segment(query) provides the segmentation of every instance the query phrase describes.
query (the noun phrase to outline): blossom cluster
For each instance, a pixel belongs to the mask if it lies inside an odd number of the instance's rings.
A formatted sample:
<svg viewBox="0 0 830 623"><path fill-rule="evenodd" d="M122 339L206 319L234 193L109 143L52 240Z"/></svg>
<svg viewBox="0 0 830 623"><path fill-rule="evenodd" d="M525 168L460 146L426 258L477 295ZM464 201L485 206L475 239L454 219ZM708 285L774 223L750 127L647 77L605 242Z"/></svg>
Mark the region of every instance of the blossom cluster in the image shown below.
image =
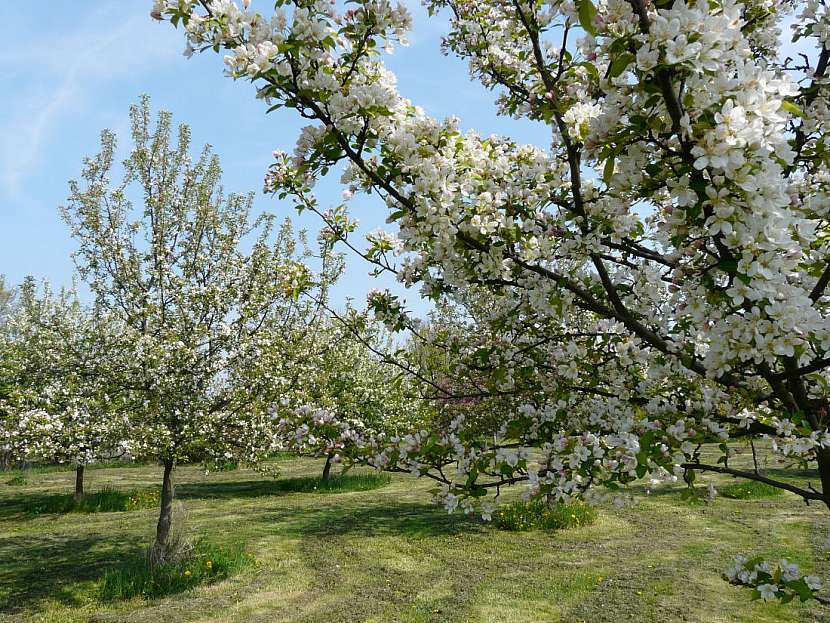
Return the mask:
<svg viewBox="0 0 830 623"><path fill-rule="evenodd" d="M766 561L761 556L752 558L742 555L735 557L734 565L725 572L725 578L731 583L753 588L753 597L765 601L780 601L785 604L798 597L802 602L815 597L815 593L822 588L822 583L816 576L808 575L802 575L797 565L784 559L772 562Z"/></svg>

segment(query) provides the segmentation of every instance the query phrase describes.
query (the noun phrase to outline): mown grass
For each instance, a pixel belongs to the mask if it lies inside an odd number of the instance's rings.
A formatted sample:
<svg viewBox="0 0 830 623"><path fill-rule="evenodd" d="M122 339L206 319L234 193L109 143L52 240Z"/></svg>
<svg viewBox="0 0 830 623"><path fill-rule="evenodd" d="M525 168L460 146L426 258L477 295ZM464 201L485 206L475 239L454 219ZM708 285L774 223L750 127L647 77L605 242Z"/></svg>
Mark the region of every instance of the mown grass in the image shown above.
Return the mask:
<svg viewBox="0 0 830 623"><path fill-rule="evenodd" d="M228 549L242 544L257 562L234 569L227 577L164 596L136 592L131 599L103 599L106 579L142 557L156 521L156 508L120 513L29 515L23 509L30 500L71 491L74 473L48 472L28 475L25 486L0 487L0 623L156 623L160 621L215 623L328 623L332 621L378 623L536 623L544 622L637 623L814 623L830 621L830 609L814 603L779 606L750 602L748 591L728 585L719 576L738 552L790 559L816 575L830 579L830 562L822 548L828 528L828 511L787 494L755 499L716 498L714 502L691 506L681 499L682 485L651 490L635 488L635 504L619 508L609 503L599 508L594 522L559 530L510 531L462 514L449 514L429 502L431 483L401 473L379 488L322 495L312 487L278 483L319 481L322 460L279 458L279 480L245 468L207 475L196 466L176 470L177 496L186 508L190 535ZM123 491L144 490L159 486L160 467L92 469L91 481ZM806 472L792 480L803 485L816 481L816 473ZM720 476L713 480L720 490L737 482ZM733 459L736 467L752 465L748 455ZM771 464L767 473L784 478Z"/></svg>
<svg viewBox="0 0 830 623"><path fill-rule="evenodd" d="M119 566L104 575L100 594L103 601L129 600L138 597L153 599L182 592L200 585L209 584L226 579L252 563L254 559L245 552L243 545L219 546L201 539L194 546L192 551L184 558L173 563L162 565L150 565L146 554L130 557Z"/></svg>

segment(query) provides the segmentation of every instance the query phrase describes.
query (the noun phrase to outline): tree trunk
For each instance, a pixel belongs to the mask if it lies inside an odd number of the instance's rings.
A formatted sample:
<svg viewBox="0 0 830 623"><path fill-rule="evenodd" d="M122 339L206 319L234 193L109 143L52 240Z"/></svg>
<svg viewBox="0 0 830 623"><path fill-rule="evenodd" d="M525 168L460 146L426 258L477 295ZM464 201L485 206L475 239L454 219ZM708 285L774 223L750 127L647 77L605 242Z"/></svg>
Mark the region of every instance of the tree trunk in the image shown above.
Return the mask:
<svg viewBox="0 0 830 623"><path fill-rule="evenodd" d="M325 482L330 479L330 474L332 459L332 454L326 454L326 460L323 471L322 478Z"/></svg>
<svg viewBox="0 0 830 623"><path fill-rule="evenodd" d="M76 466L75 480L74 499L79 502L84 496L84 474L85 466L81 464Z"/></svg>
<svg viewBox="0 0 830 623"><path fill-rule="evenodd" d="M825 505L830 509L830 449L824 448L817 449L817 459L819 474L822 485L822 491Z"/></svg>
<svg viewBox="0 0 830 623"><path fill-rule="evenodd" d="M152 550L152 557L154 562L163 562L165 555L172 524L172 516L174 493L174 488L172 474L174 467L174 462L169 459L164 461L164 468L159 519L158 519L156 535Z"/></svg>

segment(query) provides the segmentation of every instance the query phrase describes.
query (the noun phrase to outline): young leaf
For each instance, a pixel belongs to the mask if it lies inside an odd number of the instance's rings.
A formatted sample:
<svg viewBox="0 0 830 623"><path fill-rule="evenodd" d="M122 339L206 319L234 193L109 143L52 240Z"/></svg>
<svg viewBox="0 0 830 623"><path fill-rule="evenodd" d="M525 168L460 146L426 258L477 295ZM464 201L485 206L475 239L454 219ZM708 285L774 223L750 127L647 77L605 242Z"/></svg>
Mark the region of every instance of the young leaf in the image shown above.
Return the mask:
<svg viewBox="0 0 830 623"><path fill-rule="evenodd" d="M584 30L592 35L596 35L596 30L594 22L597 12L595 7L591 0L580 0L578 8L578 14L580 25Z"/></svg>
<svg viewBox="0 0 830 623"><path fill-rule="evenodd" d="M614 78L620 75L629 65L635 59L634 55L629 52L624 52L614 59L609 66L608 75L610 78Z"/></svg>
<svg viewBox="0 0 830 623"><path fill-rule="evenodd" d="M804 114L799 106L792 102L787 100L783 100L781 105L781 109L786 111L796 116L804 118Z"/></svg>
<svg viewBox="0 0 830 623"><path fill-rule="evenodd" d="M612 155L608 157L604 166L602 178L605 184L609 185L614 172L615 161L615 157L612 153Z"/></svg>

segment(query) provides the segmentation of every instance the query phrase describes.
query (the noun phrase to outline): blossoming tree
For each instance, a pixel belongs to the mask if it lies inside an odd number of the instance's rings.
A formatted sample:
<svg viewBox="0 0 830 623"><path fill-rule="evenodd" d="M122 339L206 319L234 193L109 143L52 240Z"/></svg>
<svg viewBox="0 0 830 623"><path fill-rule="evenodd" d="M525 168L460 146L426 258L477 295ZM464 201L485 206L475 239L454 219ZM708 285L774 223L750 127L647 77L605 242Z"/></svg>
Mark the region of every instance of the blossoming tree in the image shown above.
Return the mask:
<svg viewBox="0 0 830 623"><path fill-rule="evenodd" d="M14 389L14 379L16 367L16 360L11 344L10 333L7 321L14 303L14 290L7 287L5 277L0 276L0 430L5 431L9 428L7 424L11 411L9 401ZM15 460L9 444L5 442L0 448L0 466L7 467Z"/></svg>
<svg viewBox="0 0 830 623"><path fill-rule="evenodd" d="M462 347L466 360L486 370L484 391L508 393L520 387L524 402L487 437L466 433L462 419L441 433L410 436L401 448L381 451L384 464L404 464L443 480L446 504L470 508L505 483L528 482L530 493L563 497L590 493L595 485L619 486L647 476L667 478L709 470L762 481L830 507L830 439L827 428L830 327L828 316L827 147L828 10L816 0L786 2L725 0L428 0L431 14L450 16L445 50L468 60L471 76L494 92L499 113L547 124L553 138L548 148L460 131L457 119L436 120L399 94L381 51L402 42L411 21L405 7L383 0L358 0L341 14L329 1L277 1L273 16L263 16L228 0L155 0L152 15L185 27L188 51L226 48L227 74L255 82L258 95L273 107L291 107L312 123L301 133L294 154L278 154L266 182L273 192L299 197L301 206L316 210L313 184L337 163L346 162L346 194L373 193L384 198L404 256L397 266L388 262L389 237L374 237L365 255L380 271L393 270L406 285L419 284L424 295L467 303L472 296L488 300L487 325L509 336L509 344L493 340ZM729 465L730 438L771 438L776 454L818 468L820 488L806 488ZM801 597L814 594L804 579L765 572L762 598L784 598L797 588ZM412 326L395 297L377 292L369 304L395 328ZM710 440L722 443L720 461L704 462L699 448ZM803 56L782 45L782 30L789 25ZM435 462L456 463L456 476L436 477ZM349 226L340 235L348 244Z"/></svg>
<svg viewBox="0 0 830 623"><path fill-rule="evenodd" d="M326 457L321 478L329 479L332 465L344 459L351 462L362 459L368 439L392 437L415 426L419 421L422 409L415 398L410 380L400 369L383 356L389 345L378 323L368 322L365 316L349 310L334 317L320 317L310 338L315 342L308 353L303 381L292 394L294 403L275 400L272 409L276 422L275 434L282 448L298 453Z"/></svg>
<svg viewBox="0 0 830 623"><path fill-rule="evenodd" d="M251 219L251 196L222 193L219 160L207 147L195 161L190 155L190 131L182 125L173 143L171 114L162 112L153 126L147 97L130 110L133 144L123 164L122 181L112 184L116 137L103 131L100 154L86 160L82 182L71 181L69 204L62 210L79 245L75 258L80 273L94 293L96 304L121 324L119 376L130 397L131 452L138 458L159 461L164 467L159 521L151 556L161 562L168 554L174 494L173 474L176 464L184 460L209 460L218 456L253 461L270 448L269 419L257 409L248 409L262 392L282 383L290 328L298 312L298 294L310 284L311 273L295 256L295 241L288 223L275 236L270 218Z"/></svg>
<svg viewBox="0 0 830 623"><path fill-rule="evenodd" d="M4 447L17 460L31 460L74 465L76 473L74 495L77 500L84 496L84 468L94 462L125 456L129 447L129 432L124 411L124 394L110 393L117 388L117 370L110 365L118 358L114 349L117 326L108 316L84 307L71 291L52 292L47 283L39 294L33 279L27 279L20 289L18 303L9 318L5 332L14 362L5 379L9 386L3 427Z"/></svg>
<svg viewBox="0 0 830 623"><path fill-rule="evenodd" d="M0 274L0 328L6 323L8 318L14 307L16 296L16 290L10 287L6 284L6 280L4 276Z"/></svg>

